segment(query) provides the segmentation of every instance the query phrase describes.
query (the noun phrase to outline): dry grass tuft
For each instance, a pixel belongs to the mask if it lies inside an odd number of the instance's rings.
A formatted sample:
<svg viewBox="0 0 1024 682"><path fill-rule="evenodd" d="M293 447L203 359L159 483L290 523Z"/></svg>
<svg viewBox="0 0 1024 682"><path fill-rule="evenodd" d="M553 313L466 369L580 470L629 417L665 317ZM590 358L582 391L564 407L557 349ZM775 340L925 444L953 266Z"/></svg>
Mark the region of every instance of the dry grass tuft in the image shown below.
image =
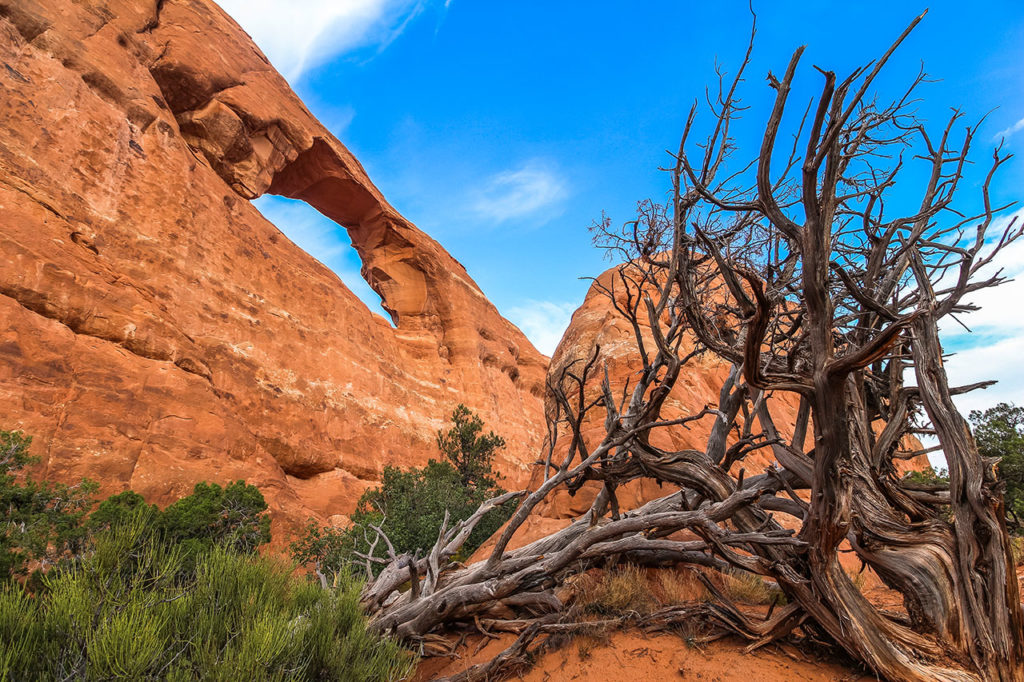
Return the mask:
<svg viewBox="0 0 1024 682"><path fill-rule="evenodd" d="M706 601L711 597L705 586L691 569L685 568L676 569L666 568L657 571L654 585L658 600L662 605L669 606L696 601Z"/></svg>
<svg viewBox="0 0 1024 682"><path fill-rule="evenodd" d="M580 661L587 660L595 649L608 645L610 641L609 633L605 632L591 632L593 633L577 635L573 640L577 648L577 651Z"/></svg>
<svg viewBox="0 0 1024 682"><path fill-rule="evenodd" d="M645 571L634 565L629 564L606 571L598 576L590 575L577 583L577 596L578 602L585 612L607 616L623 615L634 612L644 614L650 612L655 603L650 589Z"/></svg>
<svg viewBox="0 0 1024 682"><path fill-rule="evenodd" d="M743 571L737 571L723 575L722 591L724 595L732 601L749 605L769 605L776 602L782 605L786 600L784 594L777 586L764 580L757 575Z"/></svg>
<svg viewBox="0 0 1024 682"><path fill-rule="evenodd" d="M863 593L867 582L867 571L865 569L860 571L846 571L852 583L857 590Z"/></svg>

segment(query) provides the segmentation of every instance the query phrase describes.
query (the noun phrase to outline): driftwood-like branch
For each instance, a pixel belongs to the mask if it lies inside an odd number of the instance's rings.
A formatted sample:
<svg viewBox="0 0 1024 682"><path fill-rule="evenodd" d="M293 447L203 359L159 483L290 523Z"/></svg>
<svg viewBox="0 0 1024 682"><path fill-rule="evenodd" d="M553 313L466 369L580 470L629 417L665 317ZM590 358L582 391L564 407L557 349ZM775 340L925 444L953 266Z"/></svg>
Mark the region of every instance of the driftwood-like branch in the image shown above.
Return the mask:
<svg viewBox="0 0 1024 682"><path fill-rule="evenodd" d="M992 177L1009 157L996 150L980 192L984 210L973 216L954 207L976 129L956 140L957 111L936 137L912 116L922 73L891 103L869 94L879 72L919 20L919 16L879 59L842 77L823 69L820 93L803 114L776 162L776 148L786 137L790 96L804 48L796 50L781 78L767 75L775 98L753 160L735 163L731 124L740 111L739 87L750 59L708 99L713 119L710 136L696 144L697 108L692 109L670 168L672 195L669 204L640 203L636 219L617 230L606 219L595 226L596 240L623 264L593 285L630 327L636 373L626 379L613 378L598 346L552 370L547 386L547 442L539 459L543 471L535 488L490 500L468 520L443 529L425 557L396 556L389 542L383 571L366 585L362 599L376 629L421 644L460 622L483 633L516 632L518 640L493 660L452 679L509 675L560 636L606 625L574 621L553 591L574 574L624 561L655 566L689 564L701 571L741 571L772 579L789 601L763 621L750 618L711 586L714 604L683 604L628 622L651 630L691 620L746 639L753 648L797 634L839 646L882 678L897 680L1024 680L1024 630L999 484L949 397L987 384L950 388L943 369L939 322L972 309L965 296L1003 282L1002 276L980 274L1023 230L1014 223L992 236L1000 208L989 199ZM677 380L701 354L728 366L716 403L686 417L668 411ZM576 491L598 486L590 510L561 529L515 549L512 540L556 490ZM484 512L515 497L520 504L482 561L463 566L452 560ZM905 458L921 453L913 435L934 433L950 465L950 486L921 486L901 477ZM895 616L868 602L838 560L848 550L903 597L907 613ZM886 196L906 179L905 160L925 166L919 202L909 214L893 215ZM670 486L665 496L632 509L621 508L621 489L643 478ZM698 449L665 450L658 434L699 424L710 434ZM776 462L762 472L752 466L752 452L771 452ZM785 392L800 400L795 416L778 413ZM800 531L784 530L781 514ZM902 384L913 373L916 387Z"/></svg>

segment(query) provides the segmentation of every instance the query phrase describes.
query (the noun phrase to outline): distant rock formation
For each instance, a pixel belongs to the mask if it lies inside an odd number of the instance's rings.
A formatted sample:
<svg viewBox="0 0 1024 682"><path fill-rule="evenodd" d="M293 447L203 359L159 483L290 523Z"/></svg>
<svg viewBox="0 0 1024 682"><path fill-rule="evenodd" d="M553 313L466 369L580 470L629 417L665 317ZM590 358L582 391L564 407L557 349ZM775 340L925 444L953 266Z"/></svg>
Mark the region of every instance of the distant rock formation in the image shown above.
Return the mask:
<svg viewBox="0 0 1024 682"><path fill-rule="evenodd" d="M0 0L0 427L32 433L45 476L66 481L90 476L109 494L130 487L162 505L188 492L196 481L244 478L265 490L277 519L292 523L347 512L384 465L421 465L437 453L433 437L457 403L466 403L509 441L498 467L514 482L524 482L543 435L542 396L547 359L488 301L460 263L389 205L348 150L314 118L248 37L222 10L207 0L98 1L94 2ZM292 243L247 201L268 192L305 201L349 230L367 281L381 296L395 326L368 310L333 273Z"/></svg>

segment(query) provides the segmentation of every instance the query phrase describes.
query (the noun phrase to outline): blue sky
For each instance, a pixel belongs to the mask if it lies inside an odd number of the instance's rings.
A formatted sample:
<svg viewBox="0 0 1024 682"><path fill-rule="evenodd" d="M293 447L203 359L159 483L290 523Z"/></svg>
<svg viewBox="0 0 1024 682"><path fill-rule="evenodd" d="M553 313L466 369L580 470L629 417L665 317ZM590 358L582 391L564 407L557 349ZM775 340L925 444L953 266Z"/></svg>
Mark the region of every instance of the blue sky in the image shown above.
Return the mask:
<svg viewBox="0 0 1024 682"><path fill-rule="evenodd" d="M550 354L589 284L579 278L596 275L611 265L591 245L587 227L605 211L617 224L627 220L639 198L664 199L667 179L658 169L677 142L689 106L713 82L716 59L727 72L735 69L746 45L750 22L746 1L694 2L651 0L639 2L485 2L465 0L222 0L222 5L243 25L313 111L359 158L389 201L460 260L503 314L521 327L542 351ZM741 147L754 150L772 93L763 79L769 69L782 72L795 46L807 44L797 95L808 98L821 81L811 63L844 73L879 55L912 18L929 6L931 12L891 62L879 88L892 96L914 76L921 63L938 82L925 86L919 115L933 126L943 126L951 106L961 106L972 121L989 114L979 131L976 158L982 165L1000 134L1010 150L1024 153L1024 2L933 2L797 2L758 2L758 36L744 96L751 108L738 135ZM967 320L975 335L949 328L948 344L960 352L948 366L957 381L997 375L1002 385L960 403L964 409L1024 398L1024 284L1017 282L985 297L990 309ZM376 311L375 297L358 275L359 261L342 230L302 204L265 196L256 205L291 238L337 272ZM998 201L1024 200L1024 158L1011 162L994 187ZM1024 272L1024 247L1013 249L1003 259L1009 273Z"/></svg>

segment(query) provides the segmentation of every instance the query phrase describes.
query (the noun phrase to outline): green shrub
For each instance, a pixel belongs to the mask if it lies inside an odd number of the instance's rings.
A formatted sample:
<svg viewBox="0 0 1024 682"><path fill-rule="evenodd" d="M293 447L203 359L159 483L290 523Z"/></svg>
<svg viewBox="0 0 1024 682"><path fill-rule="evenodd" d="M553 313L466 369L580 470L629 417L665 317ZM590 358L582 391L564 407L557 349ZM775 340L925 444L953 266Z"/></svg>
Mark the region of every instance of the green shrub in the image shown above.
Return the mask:
<svg viewBox="0 0 1024 682"><path fill-rule="evenodd" d="M139 528L138 532L151 535L159 542L178 547L185 558L186 567L198 556L217 547L233 552L250 553L270 540L270 520L266 513L267 505L259 489L240 480L223 487L209 483L198 483L192 494L180 499L162 511L154 505L147 504L142 496L132 490L108 497L90 516L88 522L89 531L94 533L117 528L129 524Z"/></svg>
<svg viewBox="0 0 1024 682"><path fill-rule="evenodd" d="M929 466L927 469L911 471L904 476L904 480L917 484L931 486L947 486L949 482L948 470L945 468L936 468Z"/></svg>
<svg viewBox="0 0 1024 682"><path fill-rule="evenodd" d="M177 501L162 511L134 491L127 491L107 498L89 515L97 485L87 480L73 486L49 482L37 482L23 471L36 461L29 453L31 438L18 432L0 431L0 580L25 575L34 562L43 570L60 561L77 559L88 548L90 535L132 522L167 543L180 545L185 555L193 558L217 546L238 552L251 552L270 540L270 521L262 493L254 486L239 480L224 487L214 483L198 483L190 495Z"/></svg>
<svg viewBox="0 0 1024 682"><path fill-rule="evenodd" d="M998 477L1005 485L1004 501L1007 515L1011 528L1019 534L1024 528L1024 408L1006 403L1000 403L993 407L982 411L976 410L970 411L969 418L980 454L984 457L998 459Z"/></svg>
<svg viewBox="0 0 1024 682"><path fill-rule="evenodd" d="M197 483L192 494L175 502L160 513L157 524L167 541L181 543L192 548L203 550L215 545L239 552L253 552L259 546L270 541L270 519L266 513L267 505L261 492L255 487L240 480L223 487L215 483Z"/></svg>
<svg viewBox="0 0 1024 682"><path fill-rule="evenodd" d="M403 470L386 466L382 473L380 487L365 491L351 517L352 527L345 530L322 528L312 521L304 536L291 545L292 556L300 564L319 567L325 574L333 574L363 563L356 553L366 553L377 534L373 527L380 527L392 543L396 552L424 555L437 540L447 511L450 527L470 517L484 501L505 492L494 481L493 460L497 450L504 446L504 440L493 433L482 435L483 422L463 405L459 405L452 414L452 427L446 432L438 432L438 445L447 461L430 460L425 467ZM470 535L459 556L467 557L485 542L514 512L516 503L512 501L485 514ZM379 541L373 554L379 557L386 557L385 542Z"/></svg>
<svg viewBox="0 0 1024 682"><path fill-rule="evenodd" d="M485 500L505 492L499 488L472 489L464 486L458 471L450 463L431 460L425 468L402 471L388 466L382 474L382 486L366 492L360 500L356 512L350 517L356 526L380 525L394 545L397 552L419 552L421 556L436 542L447 510L449 517L449 527L470 517ZM514 503L491 511L483 517L470 535L463 549L465 555L471 554L507 520L514 508Z"/></svg>
<svg viewBox="0 0 1024 682"><path fill-rule="evenodd" d="M412 657L395 643L368 631L358 603L359 582L341 579L336 590L325 591L293 575L289 566L217 545L196 558L193 570L186 569L184 550L149 533L142 513L95 536L95 551L75 565L57 568L43 579L45 590L30 597L22 586L11 582L0 588L0 680L101 679L164 680L394 680L407 673Z"/></svg>
<svg viewBox="0 0 1024 682"><path fill-rule="evenodd" d="M31 563L37 561L44 566L81 551L87 541L87 533L82 521L93 504L92 496L98 488L96 484L86 480L74 486L56 483L36 481L23 470L37 460L27 452L32 439L17 432L0 431L0 580L13 576L26 574Z"/></svg>
<svg viewBox="0 0 1024 682"><path fill-rule="evenodd" d="M7 576L22 572L33 558L50 561L49 571L36 573L33 581L0 581L0 682L31 680L393 680L405 675L413 661L411 655L392 641L369 632L358 602L361 585L342 572L337 575L335 590L323 590L293 575L293 566L258 557L256 548L270 539L267 505L259 489L240 481L224 486L200 482L191 494L161 511L131 490L109 497L86 519L95 485L66 486L37 482L19 473L33 461L27 452L31 440L18 433L0 432L0 566Z"/></svg>
<svg viewBox="0 0 1024 682"><path fill-rule="evenodd" d="M144 523L155 525L156 519L160 513L156 505L148 505L142 496L134 491L129 490L112 496L101 502L97 508L90 516L88 521L90 530L97 531L111 528L125 523L140 515Z"/></svg>
<svg viewBox="0 0 1024 682"><path fill-rule="evenodd" d="M1004 484L1004 501L1008 527L1015 535L1024 532L1024 408L1006 403L1001 403L985 410L972 410L969 414L969 420L978 449L982 457L998 462L996 477ZM934 469L930 467L922 472L914 471L905 476L906 481L916 484L946 487L949 483L949 472L944 468ZM951 516L947 514L947 520L951 520Z"/></svg>

